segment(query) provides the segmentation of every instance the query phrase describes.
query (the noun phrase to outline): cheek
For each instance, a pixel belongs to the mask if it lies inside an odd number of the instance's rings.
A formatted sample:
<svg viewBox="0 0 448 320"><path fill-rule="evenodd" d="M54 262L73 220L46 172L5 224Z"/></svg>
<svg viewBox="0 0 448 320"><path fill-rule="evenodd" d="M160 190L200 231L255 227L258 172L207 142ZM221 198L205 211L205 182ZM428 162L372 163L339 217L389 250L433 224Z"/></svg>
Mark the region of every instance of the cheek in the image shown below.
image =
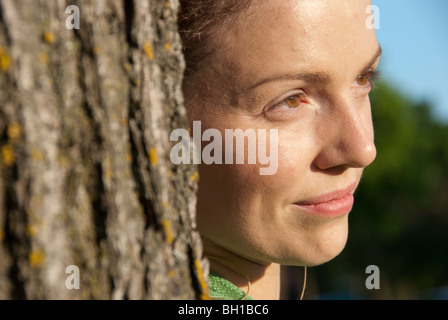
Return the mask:
<svg viewBox="0 0 448 320"><path fill-rule="evenodd" d="M312 176L311 167L313 160L318 153L315 138L307 132L312 132L312 128L306 131L302 131L294 129L290 130L286 130L279 136L278 161L278 170L276 175L269 178L273 179L268 183L277 186L281 186L284 198L290 201L296 200L299 195L309 188L309 184L314 180Z"/></svg>
<svg viewBox="0 0 448 320"><path fill-rule="evenodd" d="M318 151L312 134L307 134L312 128L306 131L295 128L284 128L277 131L278 135L276 141L269 136L259 139L260 135L256 135L255 145L249 146L248 139L242 149L245 151L239 154L244 156L241 164L236 164L236 157L238 144L234 141L233 150L225 137L224 129L221 129L223 139L222 148L222 164L218 165L200 165L201 194L208 194L213 193L213 198L225 206L234 205L233 209L252 206L262 201L270 207L284 206L289 201L296 200L302 189L309 187L307 182L312 181L310 167L313 160ZM228 164L226 160L226 154L233 154L233 164ZM257 164L248 164L251 154L256 160ZM208 141L202 145L203 149L207 145ZM265 163L260 165L260 161ZM260 157L265 159L261 161ZM262 174L267 172L270 174Z"/></svg>
<svg viewBox="0 0 448 320"><path fill-rule="evenodd" d="M295 192L297 194L304 185L306 179L309 179L311 164L316 153L315 142L311 137L301 132L286 129L278 131L278 138L275 142L268 138L257 139L257 151L262 150L262 154L267 156L266 161L261 165L260 154L257 153L257 164L248 164L248 149L246 144L245 151L244 164L236 165L223 165L224 168L220 168L225 174L226 179L237 188L248 189L251 193L262 194L276 199L276 204L291 192ZM275 148L270 144L276 143ZM270 174L262 174L267 172Z"/></svg>
<svg viewBox="0 0 448 320"><path fill-rule="evenodd" d="M301 132L292 131L281 136L279 142L279 169L292 172L301 171L309 168L313 158L316 152L315 147L315 142L312 138Z"/></svg>

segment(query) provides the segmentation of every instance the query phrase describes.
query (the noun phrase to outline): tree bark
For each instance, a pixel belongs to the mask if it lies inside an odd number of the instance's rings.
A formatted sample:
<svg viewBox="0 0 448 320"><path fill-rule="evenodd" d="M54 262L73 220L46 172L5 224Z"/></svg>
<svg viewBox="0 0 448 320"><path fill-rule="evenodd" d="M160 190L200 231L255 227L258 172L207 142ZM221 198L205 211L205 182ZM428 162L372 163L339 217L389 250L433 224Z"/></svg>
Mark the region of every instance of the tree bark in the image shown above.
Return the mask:
<svg viewBox="0 0 448 320"><path fill-rule="evenodd" d="M171 130L188 127L181 88L184 65L177 28L177 0L51 0L0 0L0 299L193 299L206 298L208 265L202 258L202 247L195 226L196 189L198 176L195 166L173 165L169 158ZM68 29L65 21L71 17L65 8L75 4L80 10L80 29ZM77 273L66 268L73 265L79 268L79 290L70 285Z"/></svg>

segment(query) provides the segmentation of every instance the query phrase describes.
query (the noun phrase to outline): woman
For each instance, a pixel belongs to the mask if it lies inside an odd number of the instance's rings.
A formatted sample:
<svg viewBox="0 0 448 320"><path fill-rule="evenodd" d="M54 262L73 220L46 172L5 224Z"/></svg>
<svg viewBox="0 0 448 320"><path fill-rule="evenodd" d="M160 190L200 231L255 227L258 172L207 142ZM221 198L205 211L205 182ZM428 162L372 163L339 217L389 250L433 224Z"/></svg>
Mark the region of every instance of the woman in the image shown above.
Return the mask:
<svg viewBox="0 0 448 320"><path fill-rule="evenodd" d="M335 0L181 0L179 22L187 66L184 82L185 101L190 121L200 121L202 132L210 128L220 131L222 138L229 129L265 133L266 149L276 153L277 169L271 174L260 174L261 162L236 164L223 161L199 166L200 177L197 208L198 227L203 239L204 253L210 261L211 272L210 285L212 298L227 298L280 299L280 265L311 266L327 262L340 253L347 240L348 216L353 204L353 194L360 181L363 170L377 156L374 144L369 94L381 52L374 29L368 27L370 0ZM222 155L237 151L235 146L223 145ZM247 160L254 151L246 146L244 154ZM275 133L278 139L268 139Z"/></svg>

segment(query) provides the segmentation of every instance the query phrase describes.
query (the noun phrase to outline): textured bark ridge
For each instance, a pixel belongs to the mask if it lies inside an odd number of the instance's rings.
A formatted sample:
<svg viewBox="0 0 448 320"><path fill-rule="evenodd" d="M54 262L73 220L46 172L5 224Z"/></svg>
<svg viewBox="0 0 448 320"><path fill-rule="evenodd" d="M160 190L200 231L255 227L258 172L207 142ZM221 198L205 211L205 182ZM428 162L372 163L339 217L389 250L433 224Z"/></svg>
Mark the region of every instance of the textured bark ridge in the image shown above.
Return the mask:
<svg viewBox="0 0 448 320"><path fill-rule="evenodd" d="M177 0L143 0L0 0L0 299L194 299L207 297L207 264L202 258L201 243L195 228L195 194L198 176L195 166L175 166L170 162L169 153L173 143L168 140L173 129L188 127L183 102L181 83L184 65L176 22ZM66 21L70 14L65 12L68 5L76 5L80 11L80 29L66 29ZM79 268L79 290L67 284L77 275L65 269L72 264Z"/></svg>

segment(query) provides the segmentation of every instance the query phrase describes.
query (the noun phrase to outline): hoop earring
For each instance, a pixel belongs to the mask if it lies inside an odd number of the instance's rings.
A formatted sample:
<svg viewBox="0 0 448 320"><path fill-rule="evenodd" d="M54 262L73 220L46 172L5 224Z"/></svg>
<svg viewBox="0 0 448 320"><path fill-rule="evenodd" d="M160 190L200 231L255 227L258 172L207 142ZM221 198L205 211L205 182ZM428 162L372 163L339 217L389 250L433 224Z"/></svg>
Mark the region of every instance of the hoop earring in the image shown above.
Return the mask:
<svg viewBox="0 0 448 320"><path fill-rule="evenodd" d="M303 300L304 295L306 287L307 273L307 267L305 264L304 269L304 279L303 283L302 290L299 300Z"/></svg>
<svg viewBox="0 0 448 320"><path fill-rule="evenodd" d="M247 281L248 281L248 285L247 292L245 294L240 300L245 300L249 295L250 287L251 283L249 279L246 277Z"/></svg>

